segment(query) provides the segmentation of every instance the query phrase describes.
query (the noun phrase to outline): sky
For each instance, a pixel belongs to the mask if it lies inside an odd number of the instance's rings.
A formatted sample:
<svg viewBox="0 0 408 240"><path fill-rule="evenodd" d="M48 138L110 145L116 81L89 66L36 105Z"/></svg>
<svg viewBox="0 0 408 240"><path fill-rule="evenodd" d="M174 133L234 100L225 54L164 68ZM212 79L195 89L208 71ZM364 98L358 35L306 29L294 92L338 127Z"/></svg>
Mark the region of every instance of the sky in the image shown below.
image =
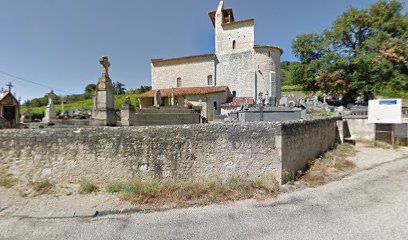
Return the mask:
<svg viewBox="0 0 408 240"><path fill-rule="evenodd" d="M151 85L150 76L150 59L178 57L214 52L214 29L208 16L208 12L215 10L219 1L211 0L99 0L0 0L0 87L4 87L9 81L15 86L12 91L23 100L43 96L52 89L59 95L82 93L87 84L96 83L101 73L99 58L104 55L108 56L111 63L110 76L112 80L124 83L127 89L135 89L143 85ZM293 61L297 58L291 53L291 44L297 35L312 32L320 32L329 27L339 14L349 7L366 8L376 0L225 0L225 7L234 9L235 20L250 18L255 18L255 43L262 45L273 45L281 47L285 52L281 57L282 61ZM14 78L10 74L25 80ZM26 80L42 85L31 83Z"/></svg>

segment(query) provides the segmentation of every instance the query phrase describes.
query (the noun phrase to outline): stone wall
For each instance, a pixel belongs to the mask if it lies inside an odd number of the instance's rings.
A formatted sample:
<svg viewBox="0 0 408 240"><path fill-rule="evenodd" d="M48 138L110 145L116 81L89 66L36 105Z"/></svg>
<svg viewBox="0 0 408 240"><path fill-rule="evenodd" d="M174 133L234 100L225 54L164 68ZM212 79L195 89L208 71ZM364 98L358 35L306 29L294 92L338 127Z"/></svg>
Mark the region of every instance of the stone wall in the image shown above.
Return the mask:
<svg viewBox="0 0 408 240"><path fill-rule="evenodd" d="M212 74L213 84L215 86L215 57L208 56L207 57L179 60L160 62L156 63L152 63L151 67L152 83L152 89L167 88L177 88L177 78L181 78L182 83L181 87L199 87L208 86L207 77Z"/></svg>
<svg viewBox="0 0 408 240"><path fill-rule="evenodd" d="M270 97L275 97L280 100L281 96L281 87L280 58L281 52L275 48L265 47L257 47L255 50L255 65L257 69L256 74L256 90L257 94L262 91L264 95L268 91Z"/></svg>
<svg viewBox="0 0 408 240"><path fill-rule="evenodd" d="M100 182L129 179L133 177L166 179L175 178L184 179L208 176L226 177L232 175L255 176L280 174L280 160L275 142L275 137L279 128L277 124L266 124L228 124L230 125L218 124L166 126L136 127L122 127L110 128L106 127L74 129L14 130L8 130L0 131L0 167L9 167L9 171L19 179L34 180L50 178L58 182L75 182L82 178Z"/></svg>
<svg viewBox="0 0 408 240"><path fill-rule="evenodd" d="M187 179L203 177L226 177L234 175L247 177L264 176L274 176L280 181L283 169L290 171L304 168L306 162L322 153L335 143L335 119L314 121L297 121L285 124L264 122L233 124L206 124L167 126L133 127L103 127L75 129L39 129L5 130L0 131L0 168L5 168L20 180L33 181L48 178L58 183L76 182L82 178L104 183L115 180L124 180L138 177L146 179Z"/></svg>
<svg viewBox="0 0 408 240"><path fill-rule="evenodd" d="M224 86L228 86L231 92L236 91L236 97L255 97L255 77L254 54L254 50L249 51L236 53L217 55L218 62L216 66L216 73L217 85Z"/></svg>
<svg viewBox="0 0 408 240"><path fill-rule="evenodd" d="M282 170L283 174L283 181L287 180L286 177L294 177L297 171L303 169L309 161L313 160L331 148L335 146L336 143L340 142L340 138L336 121L342 121L340 117L335 117L331 118L321 118L323 119L292 121L283 123L281 127Z"/></svg>
<svg viewBox="0 0 408 240"><path fill-rule="evenodd" d="M345 122L344 126L345 130L345 137L348 137L354 139L374 140L375 136L375 124L369 123L368 122L368 118L366 117L351 116L349 117L345 117Z"/></svg>

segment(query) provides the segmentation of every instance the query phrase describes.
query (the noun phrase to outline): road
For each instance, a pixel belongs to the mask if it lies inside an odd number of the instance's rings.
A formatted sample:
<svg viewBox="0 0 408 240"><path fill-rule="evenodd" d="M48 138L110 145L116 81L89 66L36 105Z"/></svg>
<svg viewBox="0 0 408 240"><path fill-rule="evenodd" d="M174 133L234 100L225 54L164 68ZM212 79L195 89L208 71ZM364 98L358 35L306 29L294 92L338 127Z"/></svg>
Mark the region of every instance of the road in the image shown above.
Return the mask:
<svg viewBox="0 0 408 240"><path fill-rule="evenodd" d="M0 239L147 239L157 240L162 239L303 239L408 239L408 157L400 157L390 161L353 174L340 181L330 183L324 186L299 190L289 193L282 194L276 198L260 202L253 200L242 201L225 205L218 205L196 208L170 210L165 212L116 214L102 213L95 217L33 218L0 217Z"/></svg>

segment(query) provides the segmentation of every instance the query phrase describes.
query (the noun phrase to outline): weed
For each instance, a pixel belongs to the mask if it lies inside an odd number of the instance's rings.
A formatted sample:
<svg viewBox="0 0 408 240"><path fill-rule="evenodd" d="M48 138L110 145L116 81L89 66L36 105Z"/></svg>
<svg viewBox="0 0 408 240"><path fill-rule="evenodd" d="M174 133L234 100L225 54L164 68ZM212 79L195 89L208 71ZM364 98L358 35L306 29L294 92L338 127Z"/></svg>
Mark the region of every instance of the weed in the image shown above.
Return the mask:
<svg viewBox="0 0 408 240"><path fill-rule="evenodd" d="M86 179L81 179L79 182L79 193L83 194L86 193L90 193L94 192L98 190L98 187L90 181Z"/></svg>
<svg viewBox="0 0 408 240"><path fill-rule="evenodd" d="M333 172L340 172L347 171L356 167L356 165L351 161L347 158L355 154L355 150L353 145L344 143L339 145L334 149L325 153L324 155L317 159L309 163L308 171L300 179L305 183L310 186L317 186L322 185L334 179L336 179L336 175L330 174Z"/></svg>
<svg viewBox="0 0 408 240"><path fill-rule="evenodd" d="M0 171L0 185L1 187L10 188L14 186L17 182L17 180L13 178L12 174L9 174L4 171Z"/></svg>
<svg viewBox="0 0 408 240"><path fill-rule="evenodd" d="M137 179L126 182L112 182L107 187L107 191L111 193L119 192L123 199L139 204L146 204L157 205L171 203L181 206L194 204L203 205L218 202L222 202L240 199L251 198L258 194L270 195L276 193L278 189L277 181L273 178L266 179L257 178L250 180L238 177L232 177L225 179L215 179L205 178L193 180L179 181L165 181L161 182L155 181L145 181Z"/></svg>
<svg viewBox="0 0 408 240"><path fill-rule="evenodd" d="M30 184L35 192L38 194L44 194L49 193L53 186L53 184L48 180L40 180L42 181L30 182Z"/></svg>

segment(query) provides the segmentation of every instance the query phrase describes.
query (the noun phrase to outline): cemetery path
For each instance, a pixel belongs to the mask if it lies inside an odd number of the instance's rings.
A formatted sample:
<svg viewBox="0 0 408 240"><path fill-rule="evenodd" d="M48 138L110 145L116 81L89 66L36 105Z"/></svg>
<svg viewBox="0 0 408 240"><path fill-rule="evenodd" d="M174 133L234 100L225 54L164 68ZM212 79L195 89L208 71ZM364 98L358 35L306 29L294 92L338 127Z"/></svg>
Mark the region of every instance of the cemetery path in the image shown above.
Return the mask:
<svg viewBox="0 0 408 240"><path fill-rule="evenodd" d="M106 212L94 217L21 217L0 216L0 239L161 239L406 239L408 232L408 156L404 154L397 154L390 150L380 150L360 147L356 157L357 165L366 169L354 173L339 181L315 188L309 188L279 195L275 198L260 202L252 200L242 201L225 205L217 205L195 208L179 209L151 213L131 212L120 214Z"/></svg>

